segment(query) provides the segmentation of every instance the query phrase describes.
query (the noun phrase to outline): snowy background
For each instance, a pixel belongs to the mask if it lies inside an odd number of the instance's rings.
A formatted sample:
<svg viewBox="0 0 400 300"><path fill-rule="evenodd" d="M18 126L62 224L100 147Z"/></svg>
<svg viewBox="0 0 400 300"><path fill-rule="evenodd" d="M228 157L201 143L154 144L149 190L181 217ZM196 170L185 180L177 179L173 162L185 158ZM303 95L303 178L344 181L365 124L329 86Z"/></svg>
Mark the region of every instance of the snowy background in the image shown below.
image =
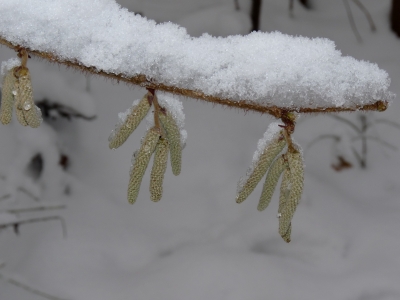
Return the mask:
<svg viewBox="0 0 400 300"><path fill-rule="evenodd" d="M182 174L176 178L167 168L162 201L151 203L148 190L149 172L145 175L137 202L132 206L127 203L126 194L131 157L145 131L144 123L137 129L123 146L114 151L109 150L107 139L117 120L117 115L143 96L146 90L91 77L90 92L86 92L87 81L82 74L34 59L27 62L32 74L35 97L39 100L47 97L69 105L89 116L96 115L94 120L58 120L37 129L22 128L18 123L0 127L1 148L0 163L0 216L3 221L14 218L6 209L44 204L65 204L67 209L20 214L21 218L61 215L66 221L67 236L63 237L60 221L51 221L21 226L17 237L12 229L0 231L0 261L6 264L0 271L3 278L12 278L41 291L66 299L172 299L304 299L383 300L400 299L400 201L400 153L392 147L400 148L400 129L378 120L397 122L400 109L396 98L387 112L366 114L367 120L373 124L368 132L367 169L360 169L350 147L361 148L360 139L350 126L327 115L301 117L293 137L305 148L305 191L293 221L292 242L288 245L278 235L277 193L266 211L261 213L256 210L261 186L241 205L235 203L236 184L249 165L258 141L273 118L224 108L191 99L183 99L188 141L183 153ZM261 30L332 39L343 54L377 63L392 79L391 91L400 95L400 41L389 29L390 0L363 0L377 26L377 32L371 32L365 17L357 7L352 5L355 20L363 40L359 44L350 27L343 1L314 0L314 10L306 10L296 2L293 17L289 16L287 1L269 0L262 3ZM190 34L197 36L204 32L216 35L243 34L248 33L250 1L239 1L241 11L236 11L232 0L161 0L125 1L120 4L159 22L171 21L186 27ZM57 148L70 157L70 168L65 172L55 163L47 165L39 178L26 170L26 164L39 151L50 161L57 162ZM0 279L0 300L44 299ZM330 168L340 154L353 164L353 168L337 172ZM323 139L308 148L312 141L327 134L341 136L341 142L335 145L332 139ZM0 61L15 57L15 53L1 46ZM358 125L360 114L340 114ZM34 200L21 191L21 187L41 199ZM387 141L391 146L378 141L372 137Z"/></svg>

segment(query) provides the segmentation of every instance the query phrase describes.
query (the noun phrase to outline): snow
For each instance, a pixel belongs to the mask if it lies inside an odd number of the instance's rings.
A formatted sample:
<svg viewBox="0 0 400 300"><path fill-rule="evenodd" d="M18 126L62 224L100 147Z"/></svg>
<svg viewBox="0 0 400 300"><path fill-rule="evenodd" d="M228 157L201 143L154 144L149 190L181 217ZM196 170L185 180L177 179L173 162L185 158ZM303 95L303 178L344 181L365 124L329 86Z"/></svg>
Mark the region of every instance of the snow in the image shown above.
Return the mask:
<svg viewBox="0 0 400 300"><path fill-rule="evenodd" d="M20 65L21 63L20 59L16 58L12 58L6 61L3 61L1 64L1 74L3 77L6 73L8 71L15 67Z"/></svg>
<svg viewBox="0 0 400 300"><path fill-rule="evenodd" d="M87 67L94 67L107 73L120 74L127 77L143 74L149 79L168 85L186 89L203 91L207 95L231 99L235 101L244 100L265 105L274 105L282 107L350 107L373 103L378 100L389 101L395 96L388 91L390 80L387 73L374 64L341 55L340 51L335 48L334 42L324 38L293 37L276 31L270 33L254 32L245 36L236 35L223 38L215 37L205 34L198 38L192 38L187 34L186 29L170 22L160 24L129 12L111 0L69 1L35 0L1 0L0 12L2 16L0 22L0 35L13 43L28 47L34 50L51 52L62 60L76 61Z"/></svg>
<svg viewBox="0 0 400 300"><path fill-rule="evenodd" d="M330 168L332 147L330 141L322 141L307 149L308 143L320 135L330 133L345 137L350 133L347 126L324 114L310 117L302 116L296 126L294 137L303 147L306 164L304 194L293 221L292 241L287 245L279 236L276 215L278 204L276 193L268 209L260 214L256 208L261 186L241 206L235 203L236 182L251 161L257 143L271 119L265 116L226 109L199 101L185 100L185 128L190 135L183 159L183 172L178 178L167 172L165 178L163 200L153 204L147 190L149 172L141 189L143 199L131 207L126 201L129 163L133 150L139 147L145 124L117 151L109 151L107 138L118 114L146 93L144 89L118 85L93 77L90 96L95 99L97 118L90 122L80 120L58 124L56 135L69 149L71 169L63 176L71 185L71 194L67 196L54 191L45 195L38 203L63 203L68 207L57 214L65 218L68 234L64 239L58 222L37 223L21 226L19 236L14 235L12 228L0 232L0 260L6 264L0 272L47 293L70 300L149 299L177 300L184 299L223 299L370 300L396 300L400 298L399 280L400 214L399 152L390 150L375 142L368 142L368 163L365 171L355 167L338 173ZM358 44L350 28L342 1L314 0L316 11L306 11L295 2L294 19L288 16L287 1L271 0L263 2L261 30L279 30L293 35L326 36L333 40L345 54L376 62L391 75L393 92L400 93L399 39L389 31L387 18L390 1L362 0L377 24L378 32L370 33L363 14L356 9L352 10L364 44ZM159 16L158 21L178 21L186 15L224 4L233 6L232 1L147 0L140 2L146 15ZM21 144L16 138L27 139L24 134L45 144L48 133L34 133L15 123L15 127L0 126L1 149L0 174L6 176ZM82 90L86 82L83 75L50 65L40 66L34 59L27 62L32 74L34 94L45 93L44 87L35 86L34 80L59 73L56 86L65 84L73 90ZM44 299L0 280L0 300L40 300ZM400 148L400 130L383 124L370 131ZM373 114L373 118L397 122L400 111L398 101L394 101L386 112ZM16 200L21 207L35 206L35 201L19 192ZM0 61L16 57L14 52L1 46ZM344 138L339 151L349 151L348 147L359 147L357 140L349 146ZM6 183L0 179L0 197L5 194ZM358 114L339 114L355 122ZM34 216L43 216L45 212L36 212Z"/></svg>
<svg viewBox="0 0 400 300"><path fill-rule="evenodd" d="M179 100L183 98L178 96L169 94L162 92L157 92L157 98L161 107L165 108L166 110L170 112L176 123L179 129L180 133L181 146L184 148L186 144L187 136L187 132L184 128L185 120L185 115L183 111L183 105L181 100ZM154 118L152 114L149 114L146 120L147 124L147 130L154 126Z"/></svg>

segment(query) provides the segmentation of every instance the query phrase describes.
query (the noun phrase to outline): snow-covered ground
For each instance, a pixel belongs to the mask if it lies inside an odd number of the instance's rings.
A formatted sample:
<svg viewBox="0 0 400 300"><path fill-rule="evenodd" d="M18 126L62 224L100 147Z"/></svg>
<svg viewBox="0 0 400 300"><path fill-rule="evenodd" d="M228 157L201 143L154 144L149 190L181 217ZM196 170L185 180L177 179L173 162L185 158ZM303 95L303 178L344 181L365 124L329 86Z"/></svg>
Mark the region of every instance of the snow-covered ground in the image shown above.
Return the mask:
<svg viewBox="0 0 400 300"><path fill-rule="evenodd" d="M117 114L129 107L133 100L141 98L146 91L92 77L89 96L85 91L86 81L84 75L34 60L28 62L34 82L41 97L55 94L56 87L64 90L69 86L74 92L68 97L83 97L86 104L95 99L97 119L89 122L83 120L57 122L57 138L51 128L42 134L21 130L18 123L0 127L1 146L0 173L6 176L19 165L14 159L38 144L62 148L71 157L71 168L65 176L59 174L56 166L50 167L57 182L70 187L70 195L62 195L58 189L43 194L37 184L21 173L11 187L0 181L1 195L13 190L16 197L0 200L0 209L38 204L21 192L15 192L19 183L42 197L41 202L67 204L67 209L25 214L19 218L60 214L65 220L68 233L64 239L60 222L52 221L21 226L19 237L11 229L0 231L0 261L6 264L0 273L47 293L70 300L93 299L99 300L118 299L230 299L304 299L385 300L400 299L400 201L400 153L369 139L367 169L360 169L351 150L351 138L354 133L349 126L326 115L301 117L293 137L305 148L305 191L293 221L292 243L287 244L278 236L277 206L277 192L266 211L260 213L256 209L261 189L260 185L245 202L239 205L235 203L236 183L249 166L258 141L273 118L268 116L231 110L190 99L183 100L188 138L183 154L182 174L177 177L173 176L168 165L163 198L159 203L151 202L148 190L149 172L145 175L137 202L132 206L127 203L126 194L131 157L145 131L145 124L140 125L124 145L114 151L109 150L107 139L117 120ZM363 41L358 43L350 27L343 1L314 0L315 10L307 11L296 2L293 18L289 17L287 0L268 0L263 3L261 26L263 31L280 31L287 34L331 38L343 54L377 63L392 79L391 91L400 95L400 41L390 32L387 18L391 0L362 0L377 24L377 32L371 32L365 17L354 4L352 10ZM120 4L160 22L169 20L185 26L190 34L197 35L204 31L220 35L245 33L250 23L246 17L250 1L238 1L243 11L235 12L233 1L165 0L125 1ZM355 166L337 173L330 166L336 154L331 139L323 139L307 150L307 144L324 134L337 134L343 137L340 153ZM0 300L44 299L0 279ZM368 135L377 136L400 149L400 130L385 123L373 125ZM396 98L386 112L367 114L368 120L384 119L397 122L400 109ZM0 61L16 56L11 51L1 46ZM355 122L359 119L357 113L339 115ZM46 77L52 94L45 94ZM95 112L89 104L82 108L91 113ZM0 212L3 221L11 215ZM360 150L359 140L352 143ZM46 186L45 179L39 185Z"/></svg>

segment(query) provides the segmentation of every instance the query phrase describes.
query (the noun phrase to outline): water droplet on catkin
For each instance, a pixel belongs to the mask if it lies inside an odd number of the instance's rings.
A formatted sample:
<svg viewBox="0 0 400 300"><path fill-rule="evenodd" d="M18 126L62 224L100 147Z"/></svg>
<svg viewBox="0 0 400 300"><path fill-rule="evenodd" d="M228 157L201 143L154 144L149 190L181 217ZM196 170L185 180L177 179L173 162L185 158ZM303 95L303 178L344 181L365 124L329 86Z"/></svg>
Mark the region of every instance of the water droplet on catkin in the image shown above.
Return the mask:
<svg viewBox="0 0 400 300"><path fill-rule="evenodd" d="M23 107L25 111L26 110L27 111L31 109L32 107L32 106L29 102L25 102Z"/></svg>

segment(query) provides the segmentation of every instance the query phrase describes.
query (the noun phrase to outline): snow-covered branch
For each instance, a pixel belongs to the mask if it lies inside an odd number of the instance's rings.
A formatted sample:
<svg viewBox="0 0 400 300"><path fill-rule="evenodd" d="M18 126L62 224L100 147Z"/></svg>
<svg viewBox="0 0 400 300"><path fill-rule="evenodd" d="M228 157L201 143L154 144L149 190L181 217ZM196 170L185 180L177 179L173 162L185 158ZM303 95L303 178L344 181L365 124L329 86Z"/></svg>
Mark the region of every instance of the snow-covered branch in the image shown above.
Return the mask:
<svg viewBox="0 0 400 300"><path fill-rule="evenodd" d="M30 54L88 72L153 89L169 92L246 110L253 110L281 117L282 112L295 111L303 113L310 112L330 112L364 110L385 110L393 95L388 90L390 82L387 73L374 64L341 55L331 40L319 38L292 37L278 32L268 33L254 32L246 36L230 36L226 38L217 38L206 34L198 38L190 37L183 28L171 23L160 24L129 12L113 1L97 0L56 2L49 0L3 0L0 9L0 43L16 50L24 47Z"/></svg>

